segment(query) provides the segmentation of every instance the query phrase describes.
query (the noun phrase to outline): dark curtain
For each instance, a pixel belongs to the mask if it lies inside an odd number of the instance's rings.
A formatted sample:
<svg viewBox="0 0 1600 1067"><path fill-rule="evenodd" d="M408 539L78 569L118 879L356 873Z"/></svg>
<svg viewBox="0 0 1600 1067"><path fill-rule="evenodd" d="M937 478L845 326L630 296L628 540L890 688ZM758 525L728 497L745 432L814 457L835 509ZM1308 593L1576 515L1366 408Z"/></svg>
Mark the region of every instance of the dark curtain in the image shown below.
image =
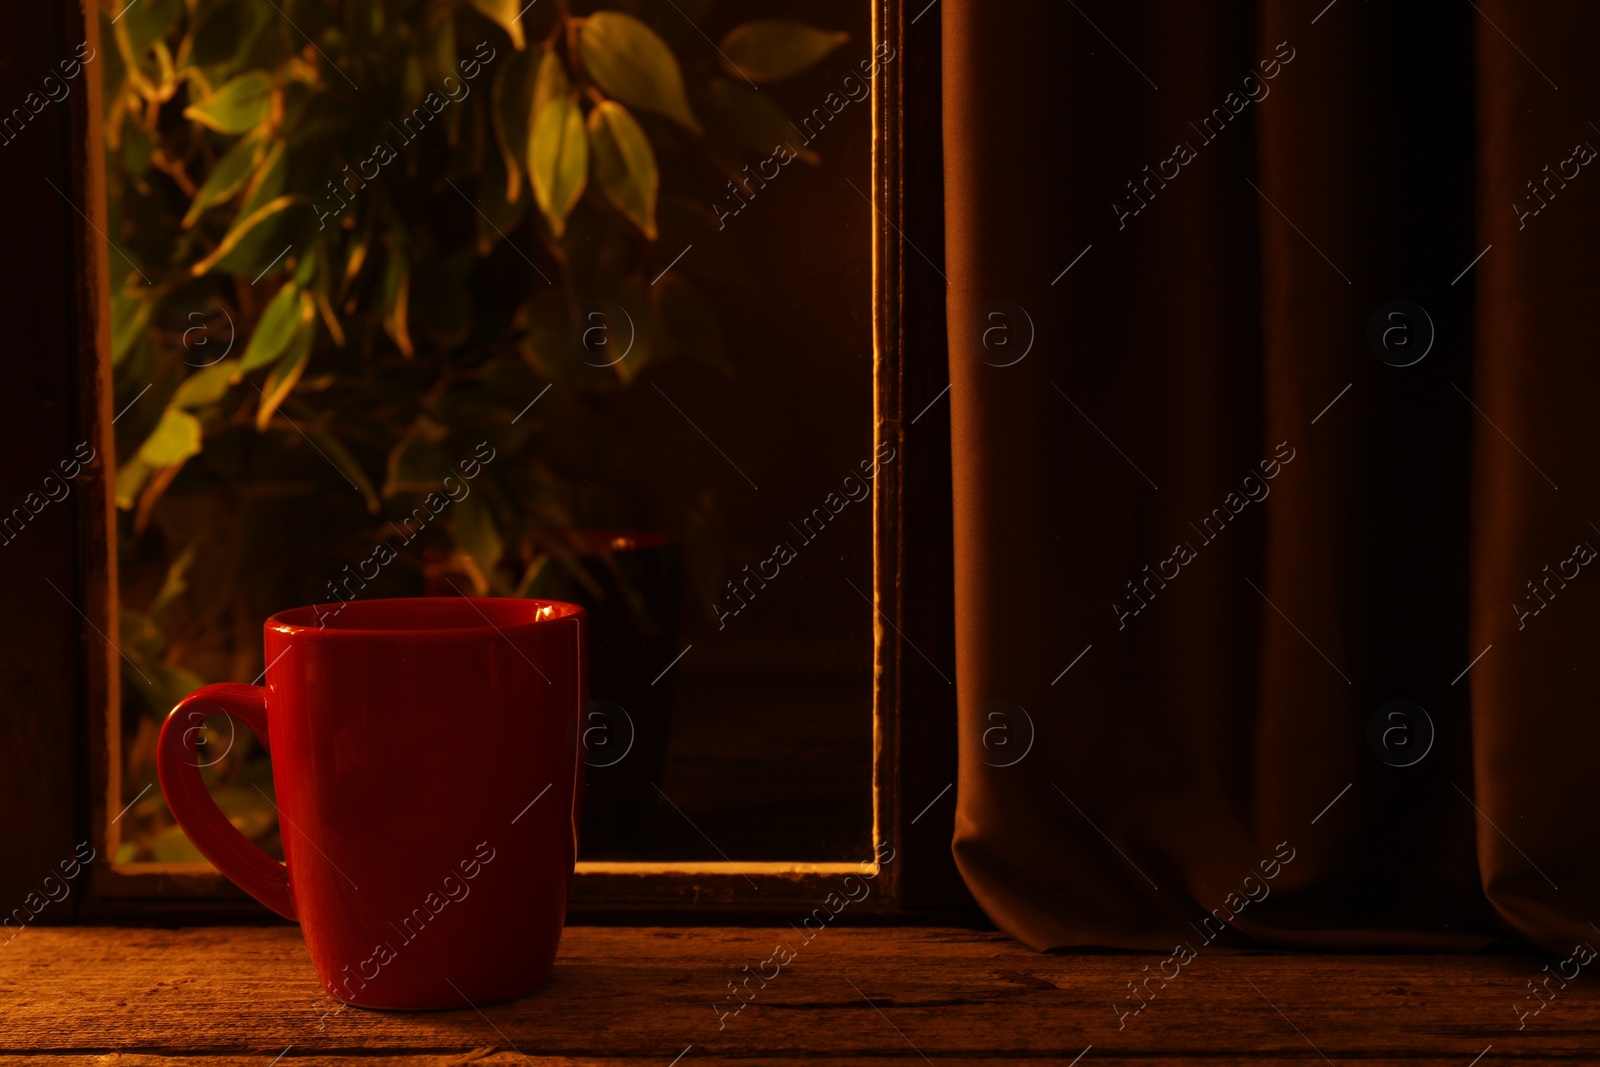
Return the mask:
<svg viewBox="0 0 1600 1067"><path fill-rule="evenodd" d="M999 927L1033 947L1103 946L1171 951L1175 943L1444 950L1526 941L1566 954L1578 940L1600 944L1600 577L1600 436L1594 330L1600 213L1599 110L1600 6L1584 3L1166 2L942 0L961 762L954 853L972 892Z"/></svg>

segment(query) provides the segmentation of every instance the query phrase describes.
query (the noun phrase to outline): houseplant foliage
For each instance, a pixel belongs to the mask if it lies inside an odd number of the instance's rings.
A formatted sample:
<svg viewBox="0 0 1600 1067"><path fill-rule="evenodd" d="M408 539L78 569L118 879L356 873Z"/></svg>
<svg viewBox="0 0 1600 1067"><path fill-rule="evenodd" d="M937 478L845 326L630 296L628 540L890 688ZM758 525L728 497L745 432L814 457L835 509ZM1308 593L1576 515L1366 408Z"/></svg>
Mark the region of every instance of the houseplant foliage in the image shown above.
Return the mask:
<svg viewBox="0 0 1600 1067"><path fill-rule="evenodd" d="M795 136L784 114L757 85L795 75L829 54L845 37L786 19L744 23L713 44L700 31L713 0L362 0L115 0L101 18L117 451L116 483L129 799L152 781L155 726L178 698L207 681L257 674L260 618L285 605L449 587L481 595L535 595L557 573L586 581L563 532L618 512L620 459L591 403L661 360L687 355L725 368L719 329L702 285L741 284L747 275L701 192ZM201 751L226 813L268 845L276 827L261 753L221 723ZM195 859L152 789L125 820L122 858ZM697 255L680 267L673 258L693 243Z"/></svg>

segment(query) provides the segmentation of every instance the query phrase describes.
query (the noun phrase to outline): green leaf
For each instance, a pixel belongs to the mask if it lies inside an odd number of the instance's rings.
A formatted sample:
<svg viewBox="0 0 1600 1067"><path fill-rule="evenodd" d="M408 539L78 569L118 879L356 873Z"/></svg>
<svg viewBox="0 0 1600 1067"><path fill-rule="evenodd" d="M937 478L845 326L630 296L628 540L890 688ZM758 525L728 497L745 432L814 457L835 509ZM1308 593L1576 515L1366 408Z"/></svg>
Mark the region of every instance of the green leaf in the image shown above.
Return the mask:
<svg viewBox="0 0 1600 1067"><path fill-rule="evenodd" d="M459 78L460 72L457 68L457 46L453 13L449 6L441 6L433 9L432 22L427 31L432 40L434 78L440 80L446 77Z"/></svg>
<svg viewBox="0 0 1600 1067"><path fill-rule="evenodd" d="M253 135L241 138L217 161L196 193L182 222L184 228L192 227L206 209L230 199L243 188L262 152L262 141Z"/></svg>
<svg viewBox="0 0 1600 1067"><path fill-rule="evenodd" d="M255 281L292 241L289 209L312 198L312 172L323 182L333 167L320 165L309 145L295 145L292 152L289 140L280 138L273 141L245 186L244 194L221 245L197 265L203 271L216 271ZM298 213L303 224L306 213ZM291 185L292 176L299 179Z"/></svg>
<svg viewBox="0 0 1600 1067"><path fill-rule="evenodd" d="M193 414L173 407L167 407L156 429L137 452L137 459L154 468L166 467L182 461L200 451L202 431L200 422Z"/></svg>
<svg viewBox="0 0 1600 1067"><path fill-rule="evenodd" d="M192 542L169 564L163 585L150 605L148 616L157 619L163 615L168 606L189 589L186 577L186 571L193 561L198 542Z"/></svg>
<svg viewBox="0 0 1600 1067"><path fill-rule="evenodd" d="M725 134L744 146L772 157L781 145L795 153L796 157L810 164L820 163L820 155L804 146L805 142L769 95L723 78L712 78L699 98L712 129Z"/></svg>
<svg viewBox="0 0 1600 1067"><path fill-rule="evenodd" d="M152 839L149 846L151 860L160 863L205 863L206 859L189 839L178 824L174 824L165 828Z"/></svg>
<svg viewBox="0 0 1600 1067"><path fill-rule="evenodd" d="M368 512L375 515L379 512L381 505L376 489L361 464L338 437L332 434L312 431L308 435L329 457L344 475L356 485L365 500Z"/></svg>
<svg viewBox="0 0 1600 1067"><path fill-rule="evenodd" d="M528 155L529 130L532 114L528 102L533 93L534 63L531 53L513 53L502 61L501 69L496 72L492 88L492 113L495 136L505 162L507 203L516 203L520 198L522 170Z"/></svg>
<svg viewBox="0 0 1600 1067"><path fill-rule="evenodd" d="M300 298L300 292L293 283L285 283L276 293L265 308L248 343L239 368L241 375L273 362L288 348L299 326L310 317Z"/></svg>
<svg viewBox="0 0 1600 1067"><path fill-rule="evenodd" d="M314 305L337 348L344 348L347 342L345 331L337 313L333 308L330 294L331 284L326 275L321 275L312 293Z"/></svg>
<svg viewBox="0 0 1600 1067"><path fill-rule="evenodd" d="M129 659L141 666L154 659L158 659L165 653L166 645L164 634L151 615L124 607L119 607L119 637L124 652L129 654Z"/></svg>
<svg viewBox="0 0 1600 1067"><path fill-rule="evenodd" d="M140 490L153 472L153 467L136 456L119 467L115 480L114 494L117 507L123 510L132 510L136 502Z"/></svg>
<svg viewBox="0 0 1600 1067"><path fill-rule="evenodd" d="M118 366L138 339L142 336L151 316L152 308L151 302L125 290L119 290L113 296L111 309L112 313L113 339L112 361L114 367Z"/></svg>
<svg viewBox="0 0 1600 1067"><path fill-rule="evenodd" d="M225 134L239 134L253 129L266 119L270 106L272 86L269 76L264 71L252 71L229 81L201 100L185 109L183 115L190 120Z"/></svg>
<svg viewBox="0 0 1600 1067"><path fill-rule="evenodd" d="M512 201L508 192L509 180L505 168L491 160L485 167L479 188L478 204L481 213L477 213L477 249L479 257L487 257L500 240L521 224L526 212L527 200Z"/></svg>
<svg viewBox="0 0 1600 1067"><path fill-rule="evenodd" d="M295 268L291 282L302 290L310 288L316 278L318 271L318 257L315 248L300 256ZM287 262L293 264L295 257L291 257Z"/></svg>
<svg viewBox="0 0 1600 1067"><path fill-rule="evenodd" d="M415 54L406 54L403 59L403 74L400 87L402 99L406 101L419 101L427 90L425 86L426 77L421 58Z"/></svg>
<svg viewBox="0 0 1600 1067"><path fill-rule="evenodd" d="M565 230L567 217L581 196L587 180L588 162L588 144L581 110L567 98L563 97L552 101L535 121L529 147L528 169L537 202L556 237L561 237Z"/></svg>
<svg viewBox="0 0 1600 1067"><path fill-rule="evenodd" d="M282 137L272 141L258 167L248 182L244 199L239 208L239 215L247 216L284 193L288 183L290 157L287 152L288 141Z"/></svg>
<svg viewBox="0 0 1600 1067"><path fill-rule="evenodd" d="M306 201L309 197L302 195L283 195L271 200L236 222L213 251L190 268L190 273L197 278L209 271L230 253L258 227L294 204Z"/></svg>
<svg viewBox="0 0 1600 1067"><path fill-rule="evenodd" d="M524 48L524 36L520 18L522 7L518 0L470 0L472 6L504 29L509 36L515 48L520 51Z"/></svg>
<svg viewBox="0 0 1600 1067"><path fill-rule="evenodd" d="M256 429L265 430L273 415L303 374L312 351L315 330L308 321L297 332L286 354L274 367L267 380L256 416Z"/></svg>
<svg viewBox="0 0 1600 1067"><path fill-rule="evenodd" d="M124 23L131 50L138 56L164 35L166 31L184 12L184 0L111 0L116 20Z"/></svg>
<svg viewBox="0 0 1600 1067"><path fill-rule="evenodd" d="M553 100L569 96L570 84L564 63L554 50L546 48L542 52L534 83L530 120L536 119L545 106Z"/></svg>
<svg viewBox="0 0 1600 1067"><path fill-rule="evenodd" d="M396 241L391 243L383 284L382 309L382 323L385 331L400 349L405 357L410 358L415 355L408 324L409 298L411 271L402 246Z"/></svg>
<svg viewBox="0 0 1600 1067"><path fill-rule="evenodd" d="M479 596L488 593L497 567L503 554L503 542L495 525L492 513L481 493L472 493L455 504L452 511L450 525L456 548L467 556L473 564L475 590Z"/></svg>
<svg viewBox="0 0 1600 1067"><path fill-rule="evenodd" d="M122 165L127 176L135 178L141 177L148 168L155 149L155 144L140 126L131 123L125 130L122 140Z"/></svg>
<svg viewBox="0 0 1600 1067"><path fill-rule="evenodd" d="M240 372L240 360L225 359L189 375L178 388L170 403L173 407L189 409L207 406L221 399Z"/></svg>
<svg viewBox="0 0 1600 1067"><path fill-rule="evenodd" d="M621 105L608 100L600 103L591 111L588 124L596 180L608 199L652 241L657 237L655 214L659 184L659 175L655 157L647 137L631 114Z"/></svg>
<svg viewBox="0 0 1600 1067"><path fill-rule="evenodd" d="M363 267L371 245L372 229L369 221L368 227L349 246L342 276L339 281L338 296L342 298Z"/></svg>
<svg viewBox="0 0 1600 1067"><path fill-rule="evenodd" d="M127 85L146 101L159 98L160 90L151 79L159 77L155 62L146 55L136 50L129 34L127 25L112 22L109 27L118 52L121 58Z"/></svg>
<svg viewBox="0 0 1600 1067"><path fill-rule="evenodd" d="M850 37L847 33L825 31L802 22L780 19L765 19L745 23L733 29L724 37L719 50L725 65L734 74L756 82L771 82L785 79L801 72L822 59Z"/></svg>
<svg viewBox="0 0 1600 1067"><path fill-rule="evenodd" d="M701 128L689 106L679 65L666 43L641 21L616 11L599 11L585 20L580 33L580 52L584 67L597 84L609 95L631 106L665 115L698 134Z"/></svg>
<svg viewBox="0 0 1600 1067"><path fill-rule="evenodd" d="M274 12L265 5L252 3L201 4L200 22L194 32L190 61L198 66L217 69L224 75L239 65L251 52L250 46L257 34Z"/></svg>
<svg viewBox="0 0 1600 1067"><path fill-rule="evenodd" d="M255 840L265 836L277 826L277 810L267 794L256 789L240 786L219 788L212 794L212 798L229 822L248 839Z"/></svg>
<svg viewBox="0 0 1600 1067"><path fill-rule="evenodd" d="M438 443L449 434L445 427L423 416L417 419L392 449L388 458L383 496L387 498L403 491L425 492L441 487L445 478L454 472Z"/></svg>

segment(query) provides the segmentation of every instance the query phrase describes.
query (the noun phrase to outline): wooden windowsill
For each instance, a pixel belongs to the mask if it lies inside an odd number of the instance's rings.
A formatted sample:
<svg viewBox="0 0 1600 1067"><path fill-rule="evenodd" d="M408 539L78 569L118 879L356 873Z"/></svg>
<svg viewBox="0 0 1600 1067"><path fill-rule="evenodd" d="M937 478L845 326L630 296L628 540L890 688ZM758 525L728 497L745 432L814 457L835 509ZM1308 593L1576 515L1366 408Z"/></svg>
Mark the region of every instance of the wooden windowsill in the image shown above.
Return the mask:
<svg viewBox="0 0 1600 1067"><path fill-rule="evenodd" d="M1257 1065L1343 1063L1497 1067L1510 1061L1594 1063L1600 1059L1600 1003L1587 973L1567 983L1519 1033L1515 1009L1535 1007L1526 982L1543 978L1544 956L1335 956L1200 953L1120 1031L1111 1003L1134 1005L1125 982L1156 970L1162 956L1123 954L1039 955L998 934L946 928L823 928L808 945L793 929L576 927L566 931L553 978L543 991L510 1004L454 1012L398 1013L345 1008L319 990L297 928L28 928L0 951L0 1065L334 1064L351 1067L397 1064L488 1065L618 1062L649 1064L742 1063L1069 1063L1086 1049L1080 1067L1188 1062ZM729 1003L726 982L766 959L781 941L799 953L739 1014L720 1019L713 1002Z"/></svg>

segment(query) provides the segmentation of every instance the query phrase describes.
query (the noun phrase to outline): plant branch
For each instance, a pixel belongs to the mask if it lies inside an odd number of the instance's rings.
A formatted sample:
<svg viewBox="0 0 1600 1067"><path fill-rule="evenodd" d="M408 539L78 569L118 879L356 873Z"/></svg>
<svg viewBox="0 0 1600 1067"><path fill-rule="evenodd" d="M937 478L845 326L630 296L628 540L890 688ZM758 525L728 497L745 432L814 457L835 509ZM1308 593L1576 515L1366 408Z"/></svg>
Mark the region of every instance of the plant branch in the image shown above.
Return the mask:
<svg viewBox="0 0 1600 1067"><path fill-rule="evenodd" d="M186 196L192 199L197 191L197 187L187 174L183 160L170 160L162 149L157 149L152 155L150 161L157 169L166 174L176 183Z"/></svg>

